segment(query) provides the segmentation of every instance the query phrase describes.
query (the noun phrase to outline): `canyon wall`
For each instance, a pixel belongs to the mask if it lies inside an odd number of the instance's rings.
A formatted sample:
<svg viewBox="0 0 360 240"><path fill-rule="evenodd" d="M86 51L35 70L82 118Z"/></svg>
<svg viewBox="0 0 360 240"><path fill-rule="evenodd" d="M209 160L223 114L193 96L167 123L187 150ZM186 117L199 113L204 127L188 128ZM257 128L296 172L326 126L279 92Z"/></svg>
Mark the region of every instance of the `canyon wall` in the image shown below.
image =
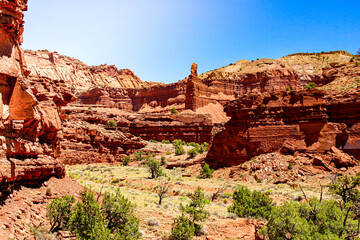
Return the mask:
<svg viewBox="0 0 360 240"><path fill-rule="evenodd" d="M225 130L217 134L214 138L206 160L213 167L231 166L243 163L260 154L281 151L285 153L306 152L324 154L334 147L359 158L360 148L359 140L360 107L359 92L340 94L335 95L330 92L319 90L303 91L284 91L275 93L249 94L227 104L225 110L230 119L225 126Z"/></svg>
<svg viewBox="0 0 360 240"><path fill-rule="evenodd" d="M27 10L27 0L5 1L0 1L0 96L0 165L2 166L0 172L0 186L1 190L5 190L14 185L21 183L25 184L36 183L54 175L60 177L64 176L64 166L56 158L59 154L59 141L58 134L61 129L61 123L59 115L59 111L60 107L73 100L73 96L66 91L49 91L44 82L40 82L34 85L29 82L28 76L30 72L25 63L24 54L20 46L22 42L23 24L23 11Z"/></svg>

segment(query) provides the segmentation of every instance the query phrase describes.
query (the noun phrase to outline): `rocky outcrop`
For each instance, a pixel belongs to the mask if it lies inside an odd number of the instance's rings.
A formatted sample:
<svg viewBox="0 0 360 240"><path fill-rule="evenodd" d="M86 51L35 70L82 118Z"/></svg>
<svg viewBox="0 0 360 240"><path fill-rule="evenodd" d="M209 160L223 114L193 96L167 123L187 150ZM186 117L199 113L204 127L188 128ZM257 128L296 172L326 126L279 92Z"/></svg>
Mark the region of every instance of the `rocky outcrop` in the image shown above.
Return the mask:
<svg viewBox="0 0 360 240"><path fill-rule="evenodd" d="M336 147L357 157L360 150L358 142L360 115L358 110L360 106L359 93L334 95L330 93L318 90L306 91L297 91L257 94L250 94L229 103L224 107L227 114L231 119L225 124L225 130L216 135L207 156L207 161L210 165L218 167L235 165L243 163L260 154L281 150L285 153L303 152L320 153L325 153Z"/></svg>
<svg viewBox="0 0 360 240"><path fill-rule="evenodd" d="M138 116L132 121L129 127L129 132L146 140L158 140L156 141L168 140L172 141L176 139L180 139L186 142L195 142L197 143L210 142L212 138L213 123L210 116L204 114L186 113L184 112L180 114L149 114Z"/></svg>
<svg viewBox="0 0 360 240"><path fill-rule="evenodd" d="M145 86L139 78L129 69L118 69L112 65L89 66L76 59L61 55L56 52L50 52L46 50L40 51L25 51L25 58L27 66L30 70L29 79L31 80L40 81L38 80L49 82L55 85L63 84L74 94L78 94L93 88L95 87L130 88L138 88Z"/></svg>
<svg viewBox="0 0 360 240"><path fill-rule="evenodd" d="M94 108L90 110L85 107L65 107L62 116L63 132L63 136L61 140L61 149L60 160L67 164L83 164L97 162L120 162L122 157L127 154L130 154L146 145L138 138L129 133L129 127L130 123L128 113L124 112L117 112L113 109L104 109L98 110ZM108 121L113 121L114 123L111 127Z"/></svg>
<svg viewBox="0 0 360 240"><path fill-rule="evenodd" d="M29 71L25 64L24 55L20 45L22 41L23 23L23 12L27 9L26 0L6 1L0 2L0 14L1 18L0 25L0 96L0 162L1 166L0 175L0 188L3 190L15 184L24 183L32 183L40 181L54 175L59 177L64 176L64 166L55 159L58 155L59 146L58 143L58 134L61 129L61 124L58 112L60 107L73 100L73 96L65 91L58 89L58 91L51 91L52 86L47 86L45 82L40 82L32 85L28 78Z"/></svg>

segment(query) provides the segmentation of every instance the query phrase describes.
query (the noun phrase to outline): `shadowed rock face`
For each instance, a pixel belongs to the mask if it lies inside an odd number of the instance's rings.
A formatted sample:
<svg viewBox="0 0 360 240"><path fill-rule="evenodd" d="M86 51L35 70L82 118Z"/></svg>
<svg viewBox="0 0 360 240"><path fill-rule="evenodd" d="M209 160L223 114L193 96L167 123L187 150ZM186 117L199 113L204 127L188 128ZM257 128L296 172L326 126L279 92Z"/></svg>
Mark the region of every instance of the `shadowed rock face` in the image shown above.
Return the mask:
<svg viewBox="0 0 360 240"><path fill-rule="evenodd" d="M74 100L73 96L65 91L52 92L47 89L44 82L32 85L28 80L29 71L26 67L23 52L20 46L22 41L23 23L23 11L27 10L26 0L21 0L9 1L5 0L0 2L0 96L0 114L1 118L0 123L0 165L2 166L0 170L0 188L5 189L9 186L14 184L21 183L28 184L41 181L51 176L55 175L60 177L64 175L64 167L54 158L58 156L58 133L61 129L61 123L58 111L62 105Z"/></svg>
<svg viewBox="0 0 360 240"><path fill-rule="evenodd" d="M249 160L255 156L280 150L286 153L302 152L325 153L335 147L359 157L360 149L359 140L360 104L359 93L333 95L327 92L317 90L307 91L298 91L258 94L250 94L229 103L225 106L225 110L230 119L225 126L225 130L215 136L206 160L211 165L216 167L237 165Z"/></svg>

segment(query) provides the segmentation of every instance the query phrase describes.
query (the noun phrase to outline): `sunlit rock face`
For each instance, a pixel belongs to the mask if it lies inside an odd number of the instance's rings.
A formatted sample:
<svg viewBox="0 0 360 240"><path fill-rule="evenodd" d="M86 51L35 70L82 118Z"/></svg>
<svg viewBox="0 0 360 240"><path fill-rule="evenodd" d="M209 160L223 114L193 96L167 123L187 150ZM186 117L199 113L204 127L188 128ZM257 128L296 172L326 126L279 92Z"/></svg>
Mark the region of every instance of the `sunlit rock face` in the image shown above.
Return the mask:
<svg viewBox="0 0 360 240"><path fill-rule="evenodd" d="M27 0L2 0L0 4L0 108L0 166L0 186L1 190L5 190L11 185L19 183L29 184L41 181L51 176L55 175L60 177L64 175L64 167L56 159L58 152L58 134L61 129L61 124L59 116L60 106L66 104L74 99L67 94L62 94L45 91L46 87L40 85L33 85L28 82L29 71L26 66L23 52L20 46L23 40L22 37L24 22L23 17L23 11L27 10Z"/></svg>

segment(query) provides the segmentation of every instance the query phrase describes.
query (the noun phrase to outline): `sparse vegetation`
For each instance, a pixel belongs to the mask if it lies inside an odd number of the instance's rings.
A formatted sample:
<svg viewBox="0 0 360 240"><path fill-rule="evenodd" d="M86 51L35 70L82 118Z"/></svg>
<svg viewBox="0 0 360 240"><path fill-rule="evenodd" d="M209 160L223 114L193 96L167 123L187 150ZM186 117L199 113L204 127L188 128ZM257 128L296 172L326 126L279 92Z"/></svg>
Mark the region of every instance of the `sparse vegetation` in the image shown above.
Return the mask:
<svg viewBox="0 0 360 240"><path fill-rule="evenodd" d="M286 90L285 88L286 91L291 91L291 90L290 86L286 86Z"/></svg>
<svg viewBox="0 0 360 240"><path fill-rule="evenodd" d="M73 206L75 199L73 196L66 196L62 198L52 200L48 207L47 215L51 223L51 230L54 231L61 229L68 229L76 234L77 239L113 239L134 240L140 238L139 227L139 221L133 214L133 207L128 199L121 195L119 191L114 194L106 192L101 205L96 200L92 191L86 188L80 195L82 199Z"/></svg>
<svg viewBox="0 0 360 240"><path fill-rule="evenodd" d="M177 145L175 149L175 155L181 155L185 154L185 151L182 145Z"/></svg>
<svg viewBox="0 0 360 240"><path fill-rule="evenodd" d="M316 85L314 82L311 82L305 86L305 89L309 89L307 90L313 89L317 86Z"/></svg>
<svg viewBox="0 0 360 240"><path fill-rule="evenodd" d="M191 149L186 153L192 158L194 157L197 156L198 152L197 148L193 148Z"/></svg>
<svg viewBox="0 0 360 240"><path fill-rule="evenodd" d="M269 216L271 212L272 208L272 199L268 196L258 191L251 192L246 186L241 186L233 193L233 201L234 201L233 205L228 208L228 211L234 213L239 217L256 217L265 218Z"/></svg>
<svg viewBox="0 0 360 240"><path fill-rule="evenodd" d="M88 106L88 110L92 110L92 106Z"/></svg>
<svg viewBox="0 0 360 240"><path fill-rule="evenodd" d="M179 113L175 107L174 106L171 110L171 113L174 114L178 114Z"/></svg>
<svg viewBox="0 0 360 240"><path fill-rule="evenodd" d="M214 171L215 170L211 169L207 163L205 163L200 172L199 178L204 178L202 179L208 178L212 178L212 174Z"/></svg>
<svg viewBox="0 0 360 240"><path fill-rule="evenodd" d="M154 158L149 158L146 163L146 164L151 175L150 178L154 179L159 177L163 175L163 171L161 166L161 162L158 161L153 159Z"/></svg>
<svg viewBox="0 0 360 240"><path fill-rule="evenodd" d="M201 227L201 222L205 220L210 215L208 211L204 210L205 206L208 202L200 186L195 192L189 195L191 202L187 205L179 205L182 212L182 215L174 220L172 230L171 239L184 239L182 240L192 239L194 236L199 234Z"/></svg>
<svg viewBox="0 0 360 240"><path fill-rule="evenodd" d="M107 123L107 126L110 127L117 127L117 123L113 120L109 120Z"/></svg>
<svg viewBox="0 0 360 240"><path fill-rule="evenodd" d="M131 160L132 159L128 156L124 156L121 160L123 166L128 166Z"/></svg>

